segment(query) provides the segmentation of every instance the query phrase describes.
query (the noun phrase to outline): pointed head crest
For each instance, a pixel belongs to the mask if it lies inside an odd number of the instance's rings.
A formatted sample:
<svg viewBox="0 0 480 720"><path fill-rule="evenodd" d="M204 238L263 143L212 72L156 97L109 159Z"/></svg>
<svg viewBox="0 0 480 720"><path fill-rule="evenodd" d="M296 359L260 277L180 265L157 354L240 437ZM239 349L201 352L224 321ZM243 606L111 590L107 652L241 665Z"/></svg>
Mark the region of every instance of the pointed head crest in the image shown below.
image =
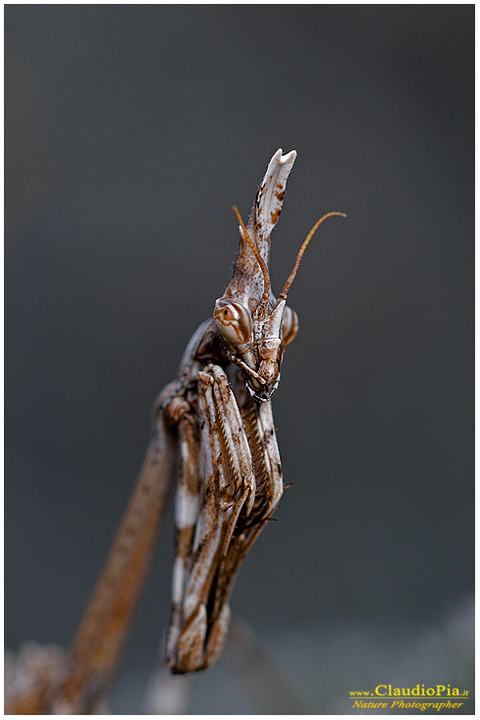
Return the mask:
<svg viewBox="0 0 480 720"><path fill-rule="evenodd" d="M295 150L283 156L279 149L272 158L256 195L253 209L247 227L244 223L237 207L232 207L238 220L241 240L232 279L223 297L216 301L214 319L228 359L242 369L247 390L260 401L268 400L278 385L280 374L280 367L285 347L296 335L298 328L298 316L286 304L287 295L296 275L305 250L317 229L326 218L337 215L345 217L345 213L331 212L321 217L313 227L301 246L292 269L277 300L273 297L268 266L270 246L270 235L278 220L283 204L287 179L296 157Z"/></svg>

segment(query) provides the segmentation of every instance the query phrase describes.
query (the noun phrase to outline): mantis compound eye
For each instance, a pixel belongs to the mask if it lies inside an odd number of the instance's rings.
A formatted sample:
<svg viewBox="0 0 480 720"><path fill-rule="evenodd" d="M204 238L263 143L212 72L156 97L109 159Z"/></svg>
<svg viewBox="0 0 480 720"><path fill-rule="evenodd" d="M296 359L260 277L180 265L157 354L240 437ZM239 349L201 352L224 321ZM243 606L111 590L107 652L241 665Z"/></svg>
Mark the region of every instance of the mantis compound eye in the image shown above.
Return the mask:
<svg viewBox="0 0 480 720"><path fill-rule="evenodd" d="M298 330L299 325L298 316L295 311L291 309L287 304L284 309L283 320L282 324L283 338L283 343L285 347L296 337Z"/></svg>
<svg viewBox="0 0 480 720"><path fill-rule="evenodd" d="M252 331L252 320L250 312L242 303L226 298L221 298L216 301L213 316L218 330L222 338L239 350L251 339Z"/></svg>

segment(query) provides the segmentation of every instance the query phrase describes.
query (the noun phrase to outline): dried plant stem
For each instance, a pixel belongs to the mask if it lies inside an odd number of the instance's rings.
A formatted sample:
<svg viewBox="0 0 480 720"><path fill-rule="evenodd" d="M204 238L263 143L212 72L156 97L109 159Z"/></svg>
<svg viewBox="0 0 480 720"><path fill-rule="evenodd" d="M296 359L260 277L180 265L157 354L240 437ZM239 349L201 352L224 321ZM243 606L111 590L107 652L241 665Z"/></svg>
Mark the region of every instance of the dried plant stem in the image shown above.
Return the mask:
<svg viewBox="0 0 480 720"><path fill-rule="evenodd" d="M185 714L188 708L193 682L195 678L193 674L175 675L165 666L164 657L164 652L165 638L163 638L160 649L158 662L148 684L144 708L145 714L156 715L181 715Z"/></svg>
<svg viewBox="0 0 480 720"><path fill-rule="evenodd" d="M226 646L225 660L230 669L235 680L256 711L261 714L278 714L282 715L291 714L311 714L311 711L291 686L288 679L277 667L271 659L261 643L245 620L237 614L233 614Z"/></svg>
<svg viewBox="0 0 480 720"><path fill-rule="evenodd" d="M118 663L140 594L167 499L175 462L175 440L164 421L162 413L155 421L153 433L139 478L111 551L75 638L71 652L72 669L64 681L54 694L52 703L56 712L63 710L72 713L90 714L97 712L104 699L113 672Z"/></svg>

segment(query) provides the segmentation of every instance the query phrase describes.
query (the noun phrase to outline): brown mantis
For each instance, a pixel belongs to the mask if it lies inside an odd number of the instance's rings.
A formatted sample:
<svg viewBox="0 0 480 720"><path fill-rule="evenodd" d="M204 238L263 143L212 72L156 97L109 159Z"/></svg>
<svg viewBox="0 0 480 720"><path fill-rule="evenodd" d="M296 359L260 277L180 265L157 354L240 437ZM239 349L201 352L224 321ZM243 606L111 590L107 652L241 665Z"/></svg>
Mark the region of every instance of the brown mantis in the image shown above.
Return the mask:
<svg viewBox="0 0 480 720"><path fill-rule="evenodd" d="M278 385L284 349L298 333L298 317L285 302L305 249L317 228L327 217L344 213L327 213L315 224L300 249L293 268L277 300L273 294L268 269L271 233L281 213L287 180L297 155L295 150L283 156L280 149L273 156L257 192L247 227L234 207L239 223L240 242L232 278L223 296L215 302L213 317L201 324L186 347L177 378L163 389L154 406L152 436L138 482L110 555L69 655L49 656L50 665L39 656L28 683L28 673L23 665L23 686L19 697L12 697L9 713L46 712L97 713L121 651L150 557L170 478L176 473L175 517L177 544L172 586L172 614L167 640L166 661L173 673L186 673L208 668L221 654L229 623L229 599L241 562L277 506L283 492L282 470L270 399ZM17 683L23 664L18 664Z"/></svg>

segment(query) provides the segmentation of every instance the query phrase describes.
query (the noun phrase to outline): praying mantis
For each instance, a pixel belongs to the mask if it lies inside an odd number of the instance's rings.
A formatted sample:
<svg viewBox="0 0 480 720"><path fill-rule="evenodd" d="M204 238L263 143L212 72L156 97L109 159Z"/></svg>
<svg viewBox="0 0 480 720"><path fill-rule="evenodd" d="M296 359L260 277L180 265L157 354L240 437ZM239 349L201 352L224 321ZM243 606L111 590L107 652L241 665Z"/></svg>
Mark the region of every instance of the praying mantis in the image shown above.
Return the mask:
<svg viewBox="0 0 480 720"><path fill-rule="evenodd" d="M216 300L212 317L200 325L186 347L176 379L165 387L154 403L151 438L137 484L103 571L69 653L35 646L14 661L6 712L21 714L44 713L90 714L100 712L115 667L118 662L148 566L171 478L177 476L175 500L176 554L173 567L171 619L166 641L166 665L177 675L209 668L221 655L230 619L229 600L240 564L277 507L284 489L281 463L270 400L278 386L284 350L298 332L298 317L286 301L304 252L314 233L327 217L346 214L332 211L319 219L302 244L293 267L277 299L272 292L269 271L270 237L281 213L288 177L296 158L295 150L283 155L281 148L273 156L257 192L247 226L236 207L240 240L232 277L222 297Z"/></svg>

